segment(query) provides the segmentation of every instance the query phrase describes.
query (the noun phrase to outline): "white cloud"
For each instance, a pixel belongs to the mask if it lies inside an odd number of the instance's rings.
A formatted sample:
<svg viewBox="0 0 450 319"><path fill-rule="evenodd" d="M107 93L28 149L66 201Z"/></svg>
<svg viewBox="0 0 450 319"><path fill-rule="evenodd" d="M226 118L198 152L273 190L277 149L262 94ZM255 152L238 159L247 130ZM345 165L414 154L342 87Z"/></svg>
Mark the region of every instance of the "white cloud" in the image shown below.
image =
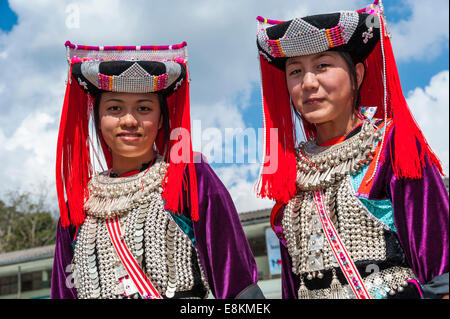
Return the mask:
<svg viewBox="0 0 450 319"><path fill-rule="evenodd" d="M418 60L422 59L429 60L441 54L446 48L448 51L449 31L449 4L448 0L430 0L424 1L422 0L408 1L402 0L398 5L402 7L401 12L404 13L410 11L410 17L408 14L408 19L403 19L398 22L387 24L392 35L392 43L396 58L402 61Z"/></svg>
<svg viewBox="0 0 450 319"><path fill-rule="evenodd" d="M254 186L256 182L260 168L260 164L246 164L244 165L232 165L228 167L216 168L215 171L228 190L232 198L239 213L273 207L274 203L272 200L258 198L254 190Z"/></svg>
<svg viewBox="0 0 450 319"><path fill-rule="evenodd" d="M437 74L431 78L429 85L424 88L417 88L407 93L407 100L408 104L414 116L432 149L435 152L442 162L445 174L449 175L449 84L449 71L445 70Z"/></svg>
<svg viewBox="0 0 450 319"><path fill-rule="evenodd" d="M6 137L3 131L0 129L0 164L2 171L7 174L2 174L2 182L0 185L0 195L12 190L28 191L33 193L40 192L49 193L50 198L55 199L54 184L55 161L57 130L54 126L56 119L52 117L48 114L36 112L27 116L10 136Z"/></svg>

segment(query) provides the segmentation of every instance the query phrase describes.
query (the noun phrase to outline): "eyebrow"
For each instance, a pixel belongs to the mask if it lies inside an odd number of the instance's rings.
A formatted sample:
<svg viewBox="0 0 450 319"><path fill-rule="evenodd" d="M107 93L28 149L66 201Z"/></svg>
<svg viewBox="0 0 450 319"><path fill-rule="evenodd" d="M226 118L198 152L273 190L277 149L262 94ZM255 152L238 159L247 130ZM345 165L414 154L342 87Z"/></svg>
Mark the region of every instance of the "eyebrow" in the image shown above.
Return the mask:
<svg viewBox="0 0 450 319"><path fill-rule="evenodd" d="M105 102L124 102L124 100L116 98L108 98L110 99L106 99ZM154 102L154 100L152 99L140 99L136 101L137 103L148 102Z"/></svg>
<svg viewBox="0 0 450 319"><path fill-rule="evenodd" d="M107 99L103 102L123 102L123 100L115 98L110 98L108 99Z"/></svg>
<svg viewBox="0 0 450 319"><path fill-rule="evenodd" d="M286 63L285 67L286 66L294 64L301 64L301 62L296 60L287 60Z"/></svg>
<svg viewBox="0 0 450 319"><path fill-rule="evenodd" d="M332 57L331 53L330 55L329 52L325 51L326 52L323 52L320 54L314 57L313 59L316 60L322 57L327 56Z"/></svg>
<svg viewBox="0 0 450 319"><path fill-rule="evenodd" d="M325 51L312 58L314 60L316 60L325 56L333 57L332 56L332 55L328 53L330 52ZM296 60L287 60L286 62L286 66L293 64L300 64L303 62Z"/></svg>

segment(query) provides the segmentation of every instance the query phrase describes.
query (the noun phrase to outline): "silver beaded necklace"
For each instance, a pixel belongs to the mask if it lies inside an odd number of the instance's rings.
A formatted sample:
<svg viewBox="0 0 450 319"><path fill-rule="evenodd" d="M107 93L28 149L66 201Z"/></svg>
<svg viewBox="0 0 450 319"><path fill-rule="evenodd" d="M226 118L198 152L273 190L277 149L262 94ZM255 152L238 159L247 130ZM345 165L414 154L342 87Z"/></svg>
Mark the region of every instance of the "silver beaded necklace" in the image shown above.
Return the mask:
<svg viewBox="0 0 450 319"><path fill-rule="evenodd" d="M78 235L74 255L73 263L74 274L77 284L78 298L124 298L124 288L121 280L127 273L116 253L109 237L105 220L117 216L122 229L125 242L128 248L144 272L161 295L171 298L175 296L175 292L183 292L191 290L196 283L194 277L194 262L200 269L201 284L205 287L205 298L208 293L208 287L196 249L191 240L179 227L171 214L164 209L161 182L166 173L167 165L159 156L153 165L148 170L132 176L120 178L112 178L105 174L96 174L89 183L89 199L84 203L87 215Z"/></svg>
<svg viewBox="0 0 450 319"><path fill-rule="evenodd" d="M323 190L325 205L332 221L351 256L354 262L365 260L386 260L386 245L384 237L384 229L390 229L376 219L358 199L353 188L350 174L355 174L372 160L380 135L374 121L363 121L361 131L352 137L339 144L327 147L317 146L313 140L301 144L297 153L297 179L298 193L288 204L283 215L282 224L288 250L291 257L293 273L300 276L299 298L307 298L312 295L305 286L304 279L309 280L315 278L322 279L324 270L333 270L333 280L327 296L339 298L350 295L343 288L336 277L335 268L339 266L324 236L322 226L315 205L312 190Z"/></svg>

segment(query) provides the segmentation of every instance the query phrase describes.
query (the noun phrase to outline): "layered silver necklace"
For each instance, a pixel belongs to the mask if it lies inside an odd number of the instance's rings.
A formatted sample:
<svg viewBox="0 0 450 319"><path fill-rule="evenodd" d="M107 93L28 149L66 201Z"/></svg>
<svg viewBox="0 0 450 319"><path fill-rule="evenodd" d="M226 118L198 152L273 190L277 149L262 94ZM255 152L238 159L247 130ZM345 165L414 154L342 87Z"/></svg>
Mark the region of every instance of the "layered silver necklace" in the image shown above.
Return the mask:
<svg viewBox="0 0 450 319"><path fill-rule="evenodd" d="M324 201L331 220L354 262L366 260L382 261L386 259L386 244L383 231L390 229L372 215L356 196L350 175L357 173L372 160L380 135L374 121L364 121L360 132L344 141L338 144L327 147L319 147L314 140L301 143L297 153L297 195L291 199L285 209L282 221L283 230L292 264L292 272L300 277L299 298L351 298L353 294L350 289L345 289L339 282L336 275L336 269L339 265L324 235L322 225L316 208L312 190L322 190L324 194ZM303 280L322 279L325 270L332 270L333 276L330 288L314 291L308 291ZM396 287L403 288L398 284L399 280L396 276L395 283L383 279L382 282L390 291ZM401 278L407 270L407 277L413 273L409 270L399 269L403 272ZM369 283L373 294L377 288ZM370 276L366 281L375 280ZM400 280L403 286L406 280ZM381 271L378 276L382 275Z"/></svg>
<svg viewBox="0 0 450 319"><path fill-rule="evenodd" d="M301 142L297 151L297 185L303 190L322 190L333 185L341 180L349 174L355 174L373 159L378 140L381 135L375 124L375 120L370 121L364 121L359 133L341 143L326 147L322 147L317 145L314 139L307 142Z"/></svg>
<svg viewBox="0 0 450 319"><path fill-rule="evenodd" d="M208 287L196 249L191 240L177 224L172 215L164 209L161 182L166 173L167 165L159 156L153 165L147 170L129 177L113 178L104 173L93 176L89 184L89 198L85 203L86 219L81 228L77 237L73 261L75 278L77 285L78 298L114 298L137 297L124 295L124 285L121 279L127 275L126 271L115 251L107 230L106 219L118 216L126 245L144 272L161 295L171 299L178 292L190 291L199 282L195 282L194 273L194 268L200 269L200 284L204 286L205 298L208 293Z"/></svg>

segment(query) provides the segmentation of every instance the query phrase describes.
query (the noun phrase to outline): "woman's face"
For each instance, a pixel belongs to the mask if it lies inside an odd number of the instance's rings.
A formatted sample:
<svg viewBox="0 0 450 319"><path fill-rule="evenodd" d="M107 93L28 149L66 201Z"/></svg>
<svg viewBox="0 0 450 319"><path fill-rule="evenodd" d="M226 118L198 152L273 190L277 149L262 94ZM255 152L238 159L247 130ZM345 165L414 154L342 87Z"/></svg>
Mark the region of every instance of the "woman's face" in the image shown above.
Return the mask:
<svg viewBox="0 0 450 319"><path fill-rule="evenodd" d="M142 157L152 151L153 145L159 130L162 125L162 119L158 95L154 93L119 93L107 92L102 94L99 105L99 115L100 129L103 137L106 143L110 148L114 158L116 156L131 158Z"/></svg>
<svg viewBox="0 0 450 319"><path fill-rule="evenodd" d="M332 121L337 121L341 118L348 117L353 111L353 92L354 90L347 65L345 61L338 52L327 51L322 53L305 56L292 57L287 60L285 69L287 85L289 93L295 108L299 111L304 119L312 124L321 124ZM357 64L357 71L358 85L361 83L364 69L362 64Z"/></svg>

